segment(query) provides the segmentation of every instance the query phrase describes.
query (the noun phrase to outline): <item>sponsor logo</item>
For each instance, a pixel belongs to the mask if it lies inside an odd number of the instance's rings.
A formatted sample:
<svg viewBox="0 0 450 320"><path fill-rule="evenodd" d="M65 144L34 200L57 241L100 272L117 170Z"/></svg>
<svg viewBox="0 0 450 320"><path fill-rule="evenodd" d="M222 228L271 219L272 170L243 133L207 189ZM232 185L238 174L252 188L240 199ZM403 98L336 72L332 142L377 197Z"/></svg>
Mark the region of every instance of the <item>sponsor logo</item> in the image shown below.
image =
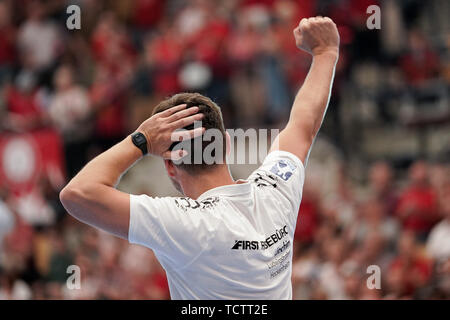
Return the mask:
<svg viewBox="0 0 450 320"><path fill-rule="evenodd" d="M282 159L284 160L280 160L275 164L274 164L270 170L273 173L285 181L288 181L296 169L296 166L294 165L288 160Z"/></svg>
<svg viewBox="0 0 450 320"><path fill-rule="evenodd" d="M185 212L189 210L193 210L198 209L202 210L204 209L208 209L212 207L217 205L219 201L219 197L210 197L200 201L185 197L181 198L179 198L175 199L175 203L177 207L181 209Z"/></svg>
<svg viewBox="0 0 450 320"><path fill-rule="evenodd" d="M241 250L265 250L277 243L281 240L288 235L287 226L286 224L284 227L278 230L272 234L264 240L260 241L250 240L235 240L235 242L231 249L236 250L240 249Z"/></svg>
<svg viewBox="0 0 450 320"><path fill-rule="evenodd" d="M287 270L290 265L290 261L285 262L287 263L281 265L280 268L279 268L273 272L270 273L270 277L273 278L277 277L279 275L284 271Z"/></svg>
<svg viewBox="0 0 450 320"><path fill-rule="evenodd" d="M288 250L281 256L280 257L273 260L267 265L269 270L270 270L276 267L281 264L283 264L284 261L289 258L291 252L292 251Z"/></svg>
<svg viewBox="0 0 450 320"><path fill-rule="evenodd" d="M237 249L248 250L259 250L260 246L258 241L250 241L240 240L236 240L234 245L232 248L232 249L237 250Z"/></svg>
<svg viewBox="0 0 450 320"><path fill-rule="evenodd" d="M290 244L290 240L286 241L283 241L283 245L277 248L277 249L274 256L276 256L284 251L285 251L285 249L289 248L291 243Z"/></svg>
<svg viewBox="0 0 450 320"><path fill-rule="evenodd" d="M277 177L273 175L270 175L262 171L254 174L250 179L253 179L253 182L256 183L257 187L262 187L271 186L275 188L277 187Z"/></svg>

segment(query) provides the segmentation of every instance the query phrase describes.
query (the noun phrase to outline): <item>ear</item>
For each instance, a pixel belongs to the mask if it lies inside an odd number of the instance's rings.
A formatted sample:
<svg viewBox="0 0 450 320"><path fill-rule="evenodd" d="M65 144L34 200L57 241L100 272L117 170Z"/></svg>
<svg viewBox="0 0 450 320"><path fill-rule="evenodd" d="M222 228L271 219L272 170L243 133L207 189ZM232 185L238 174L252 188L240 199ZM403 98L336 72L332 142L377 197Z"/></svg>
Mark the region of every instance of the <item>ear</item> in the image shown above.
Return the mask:
<svg viewBox="0 0 450 320"><path fill-rule="evenodd" d="M225 131L226 139L226 156L228 157L230 155L231 151L231 138L228 132L229 131Z"/></svg>
<svg viewBox="0 0 450 320"><path fill-rule="evenodd" d="M167 172L170 178L171 176L171 178L175 177L176 171L175 165L174 165L172 161L168 159L164 159L164 164Z"/></svg>

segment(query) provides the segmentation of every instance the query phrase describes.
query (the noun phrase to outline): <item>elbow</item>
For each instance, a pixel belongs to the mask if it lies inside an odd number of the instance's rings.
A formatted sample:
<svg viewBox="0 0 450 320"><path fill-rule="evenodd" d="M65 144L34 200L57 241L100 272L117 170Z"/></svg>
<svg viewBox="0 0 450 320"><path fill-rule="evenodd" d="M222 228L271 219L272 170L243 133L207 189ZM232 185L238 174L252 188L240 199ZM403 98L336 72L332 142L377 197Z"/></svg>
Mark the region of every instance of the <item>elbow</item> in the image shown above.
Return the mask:
<svg viewBox="0 0 450 320"><path fill-rule="evenodd" d="M59 198L61 203L64 207L70 213L69 209L74 202L76 202L75 200L78 196L77 194L79 193L75 188L69 185L67 185L61 190L59 194Z"/></svg>
<svg viewBox="0 0 450 320"><path fill-rule="evenodd" d="M63 188L60 192L59 197L60 201L68 213L79 220L82 220L87 210L94 205L98 204L98 200L102 191L97 184L83 183L81 184L77 182L71 182Z"/></svg>
<svg viewBox="0 0 450 320"><path fill-rule="evenodd" d="M63 205L65 208L67 205L74 196L74 189L68 185L67 185L60 191L59 196L60 201Z"/></svg>
<svg viewBox="0 0 450 320"><path fill-rule="evenodd" d="M74 217L77 218L76 212L80 211L76 209L81 206L85 198L84 191L74 185L73 187L70 183L60 191L59 198L61 203L69 214Z"/></svg>

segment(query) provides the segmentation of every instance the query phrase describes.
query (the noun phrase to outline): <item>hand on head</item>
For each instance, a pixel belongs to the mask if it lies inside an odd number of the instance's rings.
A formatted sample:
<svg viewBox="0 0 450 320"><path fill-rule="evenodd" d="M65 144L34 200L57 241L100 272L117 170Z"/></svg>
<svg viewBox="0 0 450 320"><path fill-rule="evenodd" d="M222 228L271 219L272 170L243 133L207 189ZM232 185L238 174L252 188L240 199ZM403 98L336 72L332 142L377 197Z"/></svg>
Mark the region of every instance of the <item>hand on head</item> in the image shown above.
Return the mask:
<svg viewBox="0 0 450 320"><path fill-rule="evenodd" d="M138 127L137 131L143 133L147 139L148 149L148 153L168 159L177 160L187 155L187 151L183 150L170 151L169 149L173 142L178 141L182 141L194 138L200 136L204 133L205 128L201 127L190 130L177 130L190 125L196 121L200 121L203 117L203 114L199 113L198 114L199 108L195 106L186 109L187 105L185 104L181 104L168 109L162 112L154 114L153 116L146 120Z"/></svg>

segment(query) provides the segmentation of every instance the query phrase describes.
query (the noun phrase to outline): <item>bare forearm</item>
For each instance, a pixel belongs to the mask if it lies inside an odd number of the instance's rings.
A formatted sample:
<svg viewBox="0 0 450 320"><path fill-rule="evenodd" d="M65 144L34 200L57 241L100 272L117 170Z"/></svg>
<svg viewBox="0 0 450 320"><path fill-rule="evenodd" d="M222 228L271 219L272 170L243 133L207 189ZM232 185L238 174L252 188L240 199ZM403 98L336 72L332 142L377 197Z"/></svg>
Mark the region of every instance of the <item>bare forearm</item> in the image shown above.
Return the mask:
<svg viewBox="0 0 450 320"><path fill-rule="evenodd" d="M131 137L128 137L120 142L91 161L76 175L60 193L60 199L67 211L74 217L83 222L93 226L110 232L122 238L127 239L128 235L129 209L129 195L116 190L115 186L120 179L121 175L139 159L142 157L142 152L132 144Z"/></svg>
<svg viewBox="0 0 450 320"><path fill-rule="evenodd" d="M330 96L334 73L339 51L339 35L336 24L329 17L314 17L302 19L299 24L293 31L297 47L313 56L313 61L308 74L304 82L295 99L288 124L279 134L272 145L271 150L279 150L291 152L306 164L310 150L316 135L319 130L327 108Z"/></svg>
<svg viewBox="0 0 450 320"><path fill-rule="evenodd" d="M338 53L323 53L313 57L313 61L308 74L303 85L297 94L292 108L289 122L293 125L301 127L305 135L314 138L319 130L327 109L328 104L330 97L335 68L338 57Z"/></svg>

